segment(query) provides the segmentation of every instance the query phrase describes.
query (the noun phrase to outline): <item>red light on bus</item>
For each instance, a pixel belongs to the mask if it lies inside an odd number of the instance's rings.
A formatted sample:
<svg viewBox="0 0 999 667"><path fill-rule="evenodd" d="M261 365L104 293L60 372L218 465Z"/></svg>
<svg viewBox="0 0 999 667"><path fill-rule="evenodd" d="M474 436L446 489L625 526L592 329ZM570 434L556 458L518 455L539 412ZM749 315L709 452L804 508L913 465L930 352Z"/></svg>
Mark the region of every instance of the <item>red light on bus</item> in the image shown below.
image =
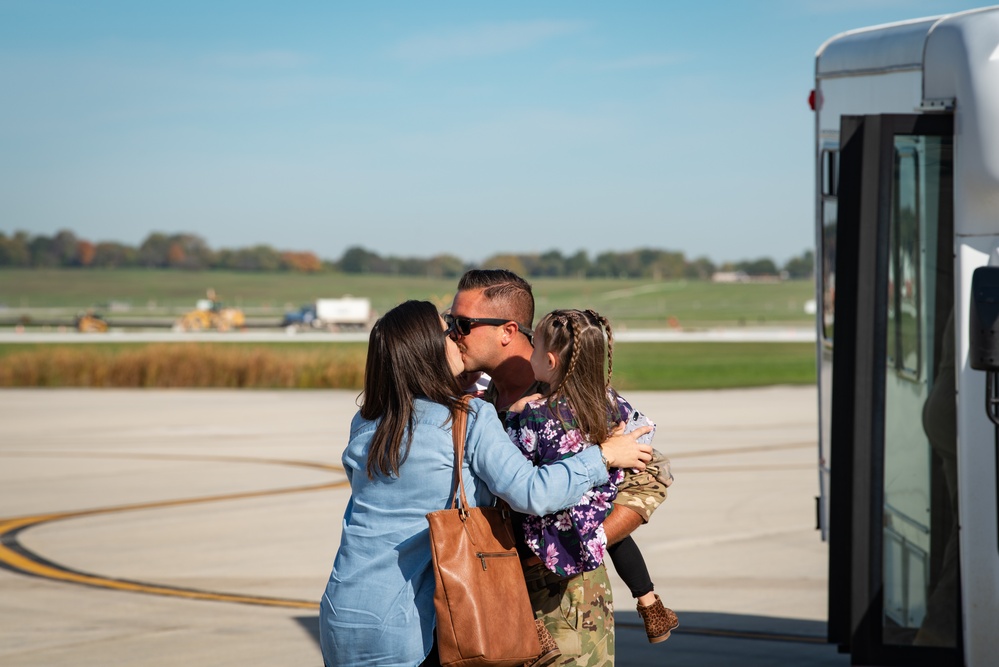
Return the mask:
<svg viewBox="0 0 999 667"><path fill-rule="evenodd" d="M808 103L811 110L814 111L818 110L822 105L823 99L821 94L822 93L814 89L810 91L808 98Z"/></svg>

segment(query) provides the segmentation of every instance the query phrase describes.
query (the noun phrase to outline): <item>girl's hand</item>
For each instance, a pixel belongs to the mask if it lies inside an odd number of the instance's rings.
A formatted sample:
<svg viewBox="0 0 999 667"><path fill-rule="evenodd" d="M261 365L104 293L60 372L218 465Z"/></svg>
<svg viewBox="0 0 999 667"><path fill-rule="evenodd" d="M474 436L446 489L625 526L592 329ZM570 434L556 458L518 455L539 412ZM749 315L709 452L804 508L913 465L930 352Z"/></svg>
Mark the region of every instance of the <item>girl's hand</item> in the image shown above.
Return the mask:
<svg viewBox="0 0 999 667"><path fill-rule="evenodd" d="M536 393L524 397L514 403L508 408L508 412L513 413L521 413L528 403L542 398L542 394Z"/></svg>
<svg viewBox="0 0 999 667"><path fill-rule="evenodd" d="M652 460L652 449L651 445L637 443L638 438L653 430L651 426L642 426L624 435L625 422L620 422L618 426L614 429L608 439L601 443L600 447L609 467L624 468L634 468L640 471L645 471L646 462Z"/></svg>

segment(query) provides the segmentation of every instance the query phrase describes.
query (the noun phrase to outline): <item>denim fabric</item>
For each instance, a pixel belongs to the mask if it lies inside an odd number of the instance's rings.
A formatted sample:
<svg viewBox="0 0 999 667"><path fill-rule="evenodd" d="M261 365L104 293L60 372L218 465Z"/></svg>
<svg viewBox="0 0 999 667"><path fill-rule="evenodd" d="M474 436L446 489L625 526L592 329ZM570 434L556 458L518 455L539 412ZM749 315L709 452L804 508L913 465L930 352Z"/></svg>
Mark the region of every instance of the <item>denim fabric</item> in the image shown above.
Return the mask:
<svg viewBox="0 0 999 667"><path fill-rule="evenodd" d="M326 664L347 667L357 665L418 666L431 650L436 619L433 604L434 582L425 514L449 506L453 473L453 447L446 407L420 399L416 406L416 424L412 445L397 478L378 475L369 480L365 471L368 449L377 424L356 415L352 421L350 439L341 459L351 486L351 497L344 513L341 541L320 607L320 642ZM462 475L470 505L491 505L496 494L520 512L544 515L574 504L587 490L608 480L598 447L592 448L563 461L539 469L527 461L508 437L492 406L479 399L472 399Z"/></svg>

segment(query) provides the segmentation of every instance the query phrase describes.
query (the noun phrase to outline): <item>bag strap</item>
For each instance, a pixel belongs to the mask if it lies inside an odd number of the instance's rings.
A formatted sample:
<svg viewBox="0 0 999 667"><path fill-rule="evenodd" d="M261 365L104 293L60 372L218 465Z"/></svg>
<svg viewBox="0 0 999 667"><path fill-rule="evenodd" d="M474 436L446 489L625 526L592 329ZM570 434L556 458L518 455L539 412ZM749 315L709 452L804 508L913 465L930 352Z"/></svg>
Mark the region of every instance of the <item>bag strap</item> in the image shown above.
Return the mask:
<svg viewBox="0 0 999 667"><path fill-rule="evenodd" d="M467 409L471 396L465 394L461 399L460 406L452 421L452 435L455 457L455 487L452 494L452 508L458 508L461 512L463 519L467 511L468 505L462 478L462 473L467 424ZM460 505L457 504L460 493Z"/></svg>

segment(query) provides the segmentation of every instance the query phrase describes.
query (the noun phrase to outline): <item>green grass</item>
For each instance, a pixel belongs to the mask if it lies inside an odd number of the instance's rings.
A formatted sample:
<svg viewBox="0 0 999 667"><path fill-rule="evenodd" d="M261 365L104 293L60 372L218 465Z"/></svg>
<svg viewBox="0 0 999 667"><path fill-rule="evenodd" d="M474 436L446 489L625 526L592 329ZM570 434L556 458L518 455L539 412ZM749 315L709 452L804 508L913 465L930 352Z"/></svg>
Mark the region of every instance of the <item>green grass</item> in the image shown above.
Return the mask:
<svg viewBox="0 0 999 667"><path fill-rule="evenodd" d="M0 386L189 387L302 388L361 388L366 345L359 343L332 344L300 343L261 344L257 343L174 343L168 344L118 343L69 345L0 344ZM621 390L668 390L713 389L790 384L812 384L815 380L814 346L807 343L636 343L615 345L613 385Z"/></svg>
<svg viewBox="0 0 999 667"><path fill-rule="evenodd" d="M0 269L0 304L7 307L0 315L11 320L28 309L59 308L72 312L104 307L111 302L130 303L131 311L120 316L134 316L149 313L180 313L190 309L210 286L224 303L273 317L318 298L350 295L370 298L376 312L383 312L408 299L430 300L442 310L450 304L458 280L367 275L275 273L241 273L225 271L195 272L156 270ZM664 281L601 279L539 279L533 281L537 317L557 307L592 308L609 318L616 329L681 327L689 329L725 326L809 326L814 319L803 311L805 302L814 297L811 281L787 281L780 283L718 284L702 281ZM104 313L113 321L115 313Z"/></svg>
<svg viewBox="0 0 999 667"><path fill-rule="evenodd" d="M810 343L634 343L615 345L613 385L622 390L673 390L712 389L766 386L778 384L805 385L815 383L815 346Z"/></svg>

